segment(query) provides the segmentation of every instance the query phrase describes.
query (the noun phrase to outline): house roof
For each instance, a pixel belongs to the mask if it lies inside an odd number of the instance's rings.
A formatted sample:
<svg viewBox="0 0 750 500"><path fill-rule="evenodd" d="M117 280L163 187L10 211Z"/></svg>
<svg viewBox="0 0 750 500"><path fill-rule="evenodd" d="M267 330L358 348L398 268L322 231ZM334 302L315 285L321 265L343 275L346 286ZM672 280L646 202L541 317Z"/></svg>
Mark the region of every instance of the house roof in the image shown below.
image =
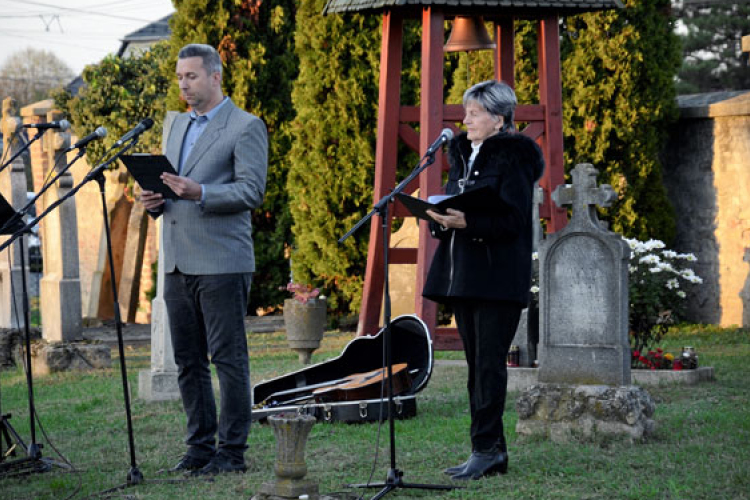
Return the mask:
<svg viewBox="0 0 750 500"><path fill-rule="evenodd" d="M117 55L122 57L129 44L141 42L154 42L167 39L171 36L171 30L169 25L169 21L173 14L170 14L157 21L150 23L137 30L130 33L121 40L121 45Z"/></svg>
<svg viewBox="0 0 750 500"><path fill-rule="evenodd" d="M591 11L624 8L620 0L329 0L323 10L323 14L383 10L389 8L403 8L429 5L436 6L443 6L447 9L456 10L480 11L485 15L491 14L493 10L498 9L518 10L528 13L540 11L568 13L579 13Z"/></svg>

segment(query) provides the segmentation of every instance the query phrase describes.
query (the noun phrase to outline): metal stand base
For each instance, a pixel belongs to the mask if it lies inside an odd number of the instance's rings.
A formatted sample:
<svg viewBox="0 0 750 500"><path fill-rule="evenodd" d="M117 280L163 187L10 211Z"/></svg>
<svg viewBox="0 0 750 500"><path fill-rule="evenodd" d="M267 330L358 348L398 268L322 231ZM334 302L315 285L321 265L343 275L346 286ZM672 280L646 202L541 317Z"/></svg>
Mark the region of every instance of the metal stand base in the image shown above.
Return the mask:
<svg viewBox="0 0 750 500"><path fill-rule="evenodd" d="M377 500L383 497L393 490L401 488L406 489L414 489L441 490L445 491L460 488L462 486L448 485L422 484L414 483L406 483L402 481L403 472L397 469L389 469L385 482L377 483L347 485L347 487L358 488L381 488L381 491L376 494L371 500Z"/></svg>

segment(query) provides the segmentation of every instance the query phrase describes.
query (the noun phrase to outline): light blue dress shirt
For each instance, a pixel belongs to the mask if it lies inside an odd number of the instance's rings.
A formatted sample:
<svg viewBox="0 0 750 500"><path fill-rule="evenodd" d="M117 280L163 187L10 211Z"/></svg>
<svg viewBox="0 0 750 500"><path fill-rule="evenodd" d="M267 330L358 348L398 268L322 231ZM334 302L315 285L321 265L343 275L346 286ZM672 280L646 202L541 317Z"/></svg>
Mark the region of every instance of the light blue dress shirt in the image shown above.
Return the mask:
<svg viewBox="0 0 750 500"><path fill-rule="evenodd" d="M223 99L219 104L204 115L198 115L193 109L190 113L190 123L184 138L181 150L179 163L178 174L182 175L183 170L185 163L198 139L206 128L211 119L215 117L223 106L228 102L229 98L225 95ZM200 205L203 206L205 199L203 185L201 185L201 196Z"/></svg>

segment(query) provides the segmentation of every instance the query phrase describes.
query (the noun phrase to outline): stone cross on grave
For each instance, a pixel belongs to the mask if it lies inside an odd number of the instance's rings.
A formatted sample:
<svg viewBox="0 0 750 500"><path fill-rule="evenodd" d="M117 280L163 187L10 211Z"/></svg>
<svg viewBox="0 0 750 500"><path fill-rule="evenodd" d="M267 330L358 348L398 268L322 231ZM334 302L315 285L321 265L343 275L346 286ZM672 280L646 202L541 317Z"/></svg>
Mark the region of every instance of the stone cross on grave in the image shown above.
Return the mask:
<svg viewBox="0 0 750 500"><path fill-rule="evenodd" d="M557 206L573 205L572 226L593 227L597 229L604 229L596 214L596 206L608 207L616 200L617 195L610 185L597 186L596 179L598 172L591 164L579 164L572 170L573 184L559 185L552 194L552 199Z"/></svg>
<svg viewBox="0 0 750 500"><path fill-rule="evenodd" d="M597 171L591 164L578 164L573 171L573 185L558 186L552 198L558 206L573 204L572 222L564 229L549 235L540 244L539 252L540 280L540 362L539 381L548 383L626 385L630 383L630 353L628 339L628 270L630 250L620 236L607 230L597 217L595 205L608 206L617 196L609 185L596 186Z"/></svg>
<svg viewBox="0 0 750 500"><path fill-rule="evenodd" d="M558 186L552 196L558 206L573 205L572 222L561 230L548 235L539 244L540 313L539 383L522 392L516 403L518 418L516 433L523 435L542 435L556 441L565 441L575 436L591 438L601 435L618 435L637 440L654 430L653 414L655 406L651 397L642 388L631 385L630 354L628 339L628 272L630 249L621 236L610 231L598 220L595 205L607 206L616 198L611 186L596 186L597 170L590 164L580 164L573 171L573 185Z"/></svg>

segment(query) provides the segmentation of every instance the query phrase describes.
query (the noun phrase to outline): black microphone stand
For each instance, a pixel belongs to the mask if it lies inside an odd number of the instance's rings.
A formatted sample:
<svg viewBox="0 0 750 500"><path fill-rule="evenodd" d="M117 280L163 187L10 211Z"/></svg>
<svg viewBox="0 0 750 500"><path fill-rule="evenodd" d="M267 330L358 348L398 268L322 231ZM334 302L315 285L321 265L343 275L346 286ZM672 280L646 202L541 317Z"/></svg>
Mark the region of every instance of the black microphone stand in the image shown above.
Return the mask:
<svg viewBox="0 0 750 500"><path fill-rule="evenodd" d="M66 195L55 201L41 214L27 224L10 239L0 246L0 252L4 249L22 234L35 225L44 217L62 203L73 196L85 185L94 179L99 183L103 210L107 248L109 260L109 269L112 288L113 302L117 335L126 414L130 456L130 469L127 475L127 485L134 485L143 482L143 476L137 466L136 461L131 413L130 394L128 385L122 328L117 288L116 283L110 230L106 200L104 171L107 167L137 144L137 137L134 137L127 145L108 160L92 169L77 186L73 187ZM27 356L30 360L30 350L27 344Z"/></svg>
<svg viewBox="0 0 750 500"><path fill-rule="evenodd" d="M14 213L0 228L0 234L13 234L0 248L0 252L15 241L19 240L20 250L20 262L22 281L22 307L24 318L24 330L26 377L29 408L30 444L26 445L18 433L9 422L10 414L3 415L0 411L0 440L5 439L9 453L15 455L13 441L26 451L26 458L19 459L3 463L6 455L0 456L0 474L15 470L22 470L28 466L35 472L45 472L51 470L52 465L69 468L69 466L42 457L41 449L42 445L36 442L35 410L30 341L30 309L28 299L28 288L26 276L25 248L23 235L31 233L30 229L33 225L23 226L22 217L27 214L28 210L47 189L51 186L79 159L85 154L85 148L81 148L75 158L62 169L57 174L50 182L43 186L39 193L22 208ZM9 165L25 150L35 141L42 136L46 129L40 129L32 140L28 142L19 150L0 168L0 172Z"/></svg>
<svg viewBox="0 0 750 500"><path fill-rule="evenodd" d="M377 213L380 217L383 237L384 283L384 347L386 355L387 377L388 414L390 442L390 467L384 482L347 485L356 488L383 488L371 500L378 500L397 488L412 489L443 490L450 490L463 487L451 485L419 484L403 482L403 472L396 467L396 448L392 372L392 339L391 316L391 303L389 283L389 267L388 260L389 238L389 227L388 206L393 200L397 194L402 192L410 182L416 178L420 173L435 162L435 152L424 155L411 174L399 183L393 191L379 200L368 214L359 221L342 237L337 241L341 244Z"/></svg>

